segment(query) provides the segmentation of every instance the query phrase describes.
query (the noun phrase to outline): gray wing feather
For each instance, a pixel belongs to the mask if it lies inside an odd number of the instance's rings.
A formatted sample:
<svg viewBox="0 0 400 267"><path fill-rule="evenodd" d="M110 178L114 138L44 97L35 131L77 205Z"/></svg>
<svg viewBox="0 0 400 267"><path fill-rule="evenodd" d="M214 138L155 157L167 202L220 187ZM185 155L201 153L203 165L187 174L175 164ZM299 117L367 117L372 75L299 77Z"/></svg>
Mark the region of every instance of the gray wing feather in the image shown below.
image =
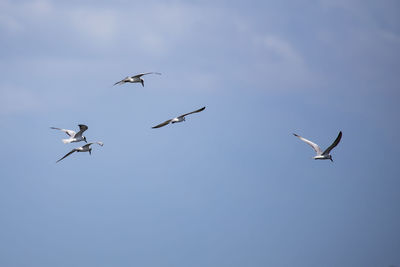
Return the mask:
<svg viewBox="0 0 400 267"><path fill-rule="evenodd" d="M82 136L83 132L87 130L88 128L88 126L81 124L78 125L80 129L80 131L74 136L79 137L77 136Z"/></svg>
<svg viewBox="0 0 400 267"><path fill-rule="evenodd" d="M145 73L141 73L130 77L133 78L138 77L138 78L142 76L150 74L154 74L161 75L161 73L157 72L149 72Z"/></svg>
<svg viewBox="0 0 400 267"><path fill-rule="evenodd" d="M59 130L65 132L68 136L73 137L76 135L76 132L72 130L69 130L55 127L51 127L49 128Z"/></svg>
<svg viewBox="0 0 400 267"><path fill-rule="evenodd" d="M323 155L325 155L329 154L332 149L338 145L340 141L342 136L342 132L340 131L337 137L333 143L323 152Z"/></svg>
<svg viewBox="0 0 400 267"><path fill-rule="evenodd" d="M83 146L83 148L89 147L89 146L93 144L97 144L101 146L105 145L104 144L103 142L90 142L92 143L88 143Z"/></svg>
<svg viewBox="0 0 400 267"><path fill-rule="evenodd" d="M168 124L173 120L171 119L169 120L168 120L153 127L152 126L153 130L155 128L159 128L164 126Z"/></svg>
<svg viewBox="0 0 400 267"><path fill-rule="evenodd" d="M199 109L185 114L178 116L180 117L184 117L191 114L203 111L206 107L203 107Z"/></svg>
<svg viewBox="0 0 400 267"><path fill-rule="evenodd" d="M123 79L115 83L113 86L122 84L126 83L127 79L128 78L130 78L128 76Z"/></svg>
<svg viewBox="0 0 400 267"><path fill-rule="evenodd" d="M55 163L57 163L67 157L78 150L74 149L72 150L68 153L65 155L60 159Z"/></svg>
<svg viewBox="0 0 400 267"><path fill-rule="evenodd" d="M319 146L311 141L304 138L294 133L292 134L297 137L304 142L311 146L318 155L322 155L322 152Z"/></svg>

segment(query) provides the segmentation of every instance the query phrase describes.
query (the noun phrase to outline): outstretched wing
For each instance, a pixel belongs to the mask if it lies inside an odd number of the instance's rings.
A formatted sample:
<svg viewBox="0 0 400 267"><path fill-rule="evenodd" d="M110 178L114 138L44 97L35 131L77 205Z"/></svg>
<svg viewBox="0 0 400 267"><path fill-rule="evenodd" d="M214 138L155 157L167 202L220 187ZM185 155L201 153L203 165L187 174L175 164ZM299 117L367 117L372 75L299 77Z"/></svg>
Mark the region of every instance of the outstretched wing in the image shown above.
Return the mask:
<svg viewBox="0 0 400 267"><path fill-rule="evenodd" d="M76 137L82 136L83 132L87 130L88 128L88 126L81 124L77 125L79 126L80 130L75 136Z"/></svg>
<svg viewBox="0 0 400 267"><path fill-rule="evenodd" d="M157 72L149 72L145 73L141 73L133 76L130 77L132 78L136 78L134 77L140 78L142 76L150 74L154 74L161 75L161 73Z"/></svg>
<svg viewBox="0 0 400 267"><path fill-rule="evenodd" d="M129 77L128 76L123 79L115 83L113 86L123 84L127 82L127 80Z"/></svg>
<svg viewBox="0 0 400 267"><path fill-rule="evenodd" d="M168 124L173 120L171 119L169 120L168 120L153 127L152 126L153 130L155 128L159 128L164 126Z"/></svg>
<svg viewBox="0 0 400 267"><path fill-rule="evenodd" d="M326 155L328 155L332 149L338 145L340 141L342 136L342 132L340 131L337 137L333 143L321 154Z"/></svg>
<svg viewBox="0 0 400 267"><path fill-rule="evenodd" d="M60 159L55 163L57 163L70 155L76 151L78 150L74 149L72 150L68 153L65 155Z"/></svg>
<svg viewBox="0 0 400 267"><path fill-rule="evenodd" d="M316 144L294 133L292 134L297 137L304 142L311 146L317 154L318 155L322 155L322 152L319 146Z"/></svg>
<svg viewBox="0 0 400 267"><path fill-rule="evenodd" d="M87 148L91 145L93 144L97 144L101 146L105 145L104 144L103 142L90 142L92 143L88 143L83 146L83 148Z"/></svg>
<svg viewBox="0 0 400 267"><path fill-rule="evenodd" d="M58 128L54 127L51 127L49 128L59 130L65 132L68 136L72 137L75 136L76 132L72 130Z"/></svg>
<svg viewBox="0 0 400 267"><path fill-rule="evenodd" d="M203 107L199 109L185 114L178 116L181 117L179 118L184 117L191 114L196 113L203 111L206 107Z"/></svg>

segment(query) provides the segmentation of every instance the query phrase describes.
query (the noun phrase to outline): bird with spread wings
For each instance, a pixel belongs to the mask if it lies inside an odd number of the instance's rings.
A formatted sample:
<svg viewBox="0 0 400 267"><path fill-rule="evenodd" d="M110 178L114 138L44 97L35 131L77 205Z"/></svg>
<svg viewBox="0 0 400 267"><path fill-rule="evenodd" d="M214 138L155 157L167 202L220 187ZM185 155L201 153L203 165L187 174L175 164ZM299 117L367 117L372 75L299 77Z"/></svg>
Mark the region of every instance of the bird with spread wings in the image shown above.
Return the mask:
<svg viewBox="0 0 400 267"><path fill-rule="evenodd" d="M179 116L168 120L153 127L151 128L159 128L169 124L170 123L175 123L185 121L185 116L195 113L197 113L202 111L207 107L203 107L199 109Z"/></svg>
<svg viewBox="0 0 400 267"><path fill-rule="evenodd" d="M120 85L126 83L141 83L144 88L144 81L141 77L145 75L151 74L155 74L160 75L162 74L158 72L148 72L146 73L142 73L132 76L128 76L120 81L117 82L113 85Z"/></svg>

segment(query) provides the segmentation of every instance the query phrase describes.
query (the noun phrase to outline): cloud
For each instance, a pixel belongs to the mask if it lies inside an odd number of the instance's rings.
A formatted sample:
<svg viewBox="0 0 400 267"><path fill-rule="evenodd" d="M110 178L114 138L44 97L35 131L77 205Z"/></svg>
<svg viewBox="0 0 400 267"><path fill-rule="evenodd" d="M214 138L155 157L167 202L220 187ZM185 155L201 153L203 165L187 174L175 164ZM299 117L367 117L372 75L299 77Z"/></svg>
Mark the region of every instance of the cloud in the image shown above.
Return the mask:
<svg viewBox="0 0 400 267"><path fill-rule="evenodd" d="M101 44L104 42L112 40L116 32L117 27L116 22L116 15L110 9L94 6L96 7L69 5L61 2L44 0L40 0L20 2L14 2L3 0L0 4L2 11L0 11L0 26L8 31L23 34L34 31L39 33L43 32L48 35L61 36L60 34L74 34L85 40L91 40L93 44Z"/></svg>
<svg viewBox="0 0 400 267"><path fill-rule="evenodd" d="M12 12L10 12L11 8L11 4L8 1L0 0L0 31L5 31L9 33L12 33L19 32L23 29L23 25L13 16Z"/></svg>
<svg viewBox="0 0 400 267"><path fill-rule="evenodd" d="M320 81L320 75L309 67L304 57L294 45L283 37L277 34L267 33L256 33L252 33L253 44L252 45L256 55L252 63L255 67L250 71L257 73L257 76L262 79L257 82L264 88L268 90L302 90L313 87ZM268 79L268 83L264 82Z"/></svg>
<svg viewBox="0 0 400 267"><path fill-rule="evenodd" d="M41 104L39 97L32 92L24 89L13 86L2 85L0 88L0 114L10 114L27 112L36 111L40 110Z"/></svg>
<svg viewBox="0 0 400 267"><path fill-rule="evenodd" d="M97 45L101 45L104 42L111 42L115 37L117 30L117 15L111 10L104 9L82 8L67 10L65 15L68 19L68 23L72 26L75 31L81 34L81 37L85 38L88 40L93 40Z"/></svg>
<svg viewBox="0 0 400 267"><path fill-rule="evenodd" d="M6 32L15 33L20 32L24 29L23 28L22 24L12 17L9 16L5 14L0 14L0 29L2 29L6 31Z"/></svg>
<svg viewBox="0 0 400 267"><path fill-rule="evenodd" d="M9 32L16 33L23 33L27 29L30 24L36 20L42 20L52 14L56 11L50 1L43 0L39 0L26 2L16 2L4 0L0 0L0 27Z"/></svg>
<svg viewBox="0 0 400 267"><path fill-rule="evenodd" d="M272 35L268 35L260 38L259 38L258 42L259 42L270 52L276 55L280 60L284 61L288 61L291 63L295 63L299 65L303 65L303 59L300 55L290 43L284 40L277 36Z"/></svg>
<svg viewBox="0 0 400 267"><path fill-rule="evenodd" d="M20 8L25 12L29 11L28 15L38 17L48 16L55 12L56 12L56 10L54 6L50 1L44 0L37 0L33 1L25 2Z"/></svg>

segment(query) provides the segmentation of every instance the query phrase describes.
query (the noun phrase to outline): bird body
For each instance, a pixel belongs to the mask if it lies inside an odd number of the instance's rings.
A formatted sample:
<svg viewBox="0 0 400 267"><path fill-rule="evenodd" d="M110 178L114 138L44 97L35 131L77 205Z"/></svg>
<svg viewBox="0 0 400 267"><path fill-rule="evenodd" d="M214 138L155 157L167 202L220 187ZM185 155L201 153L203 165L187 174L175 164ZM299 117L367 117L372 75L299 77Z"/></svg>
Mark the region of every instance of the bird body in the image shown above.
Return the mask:
<svg viewBox="0 0 400 267"><path fill-rule="evenodd" d="M85 141L84 137L80 137L74 138L73 137L66 139L62 139L62 142L65 144L76 142Z"/></svg>
<svg viewBox="0 0 400 267"><path fill-rule="evenodd" d="M84 141L87 143L86 137L82 135L84 131L85 131L89 128L85 125L81 124L78 125L80 129L78 132L76 132L72 130L64 129L55 127L51 127L49 128L54 129L62 131L66 133L69 137L70 138L65 139L61 139L64 144L76 142Z"/></svg>
<svg viewBox="0 0 400 267"><path fill-rule="evenodd" d="M332 156L330 155L330 151L339 144L340 141L342 136L342 132L340 131L337 137L333 143L324 151L322 151L320 147L316 144L311 141L300 136L294 133L292 134L297 137L304 142L311 146L317 154L317 155L313 157L316 160L324 160L328 159L332 161Z"/></svg>
<svg viewBox="0 0 400 267"><path fill-rule="evenodd" d="M177 118L173 118L171 121L171 123L176 123L185 121L185 117L175 117Z"/></svg>
<svg viewBox="0 0 400 267"><path fill-rule="evenodd" d="M332 160L332 159L331 155L316 155L318 156L314 156L313 159L318 160L323 160L328 159Z"/></svg>

